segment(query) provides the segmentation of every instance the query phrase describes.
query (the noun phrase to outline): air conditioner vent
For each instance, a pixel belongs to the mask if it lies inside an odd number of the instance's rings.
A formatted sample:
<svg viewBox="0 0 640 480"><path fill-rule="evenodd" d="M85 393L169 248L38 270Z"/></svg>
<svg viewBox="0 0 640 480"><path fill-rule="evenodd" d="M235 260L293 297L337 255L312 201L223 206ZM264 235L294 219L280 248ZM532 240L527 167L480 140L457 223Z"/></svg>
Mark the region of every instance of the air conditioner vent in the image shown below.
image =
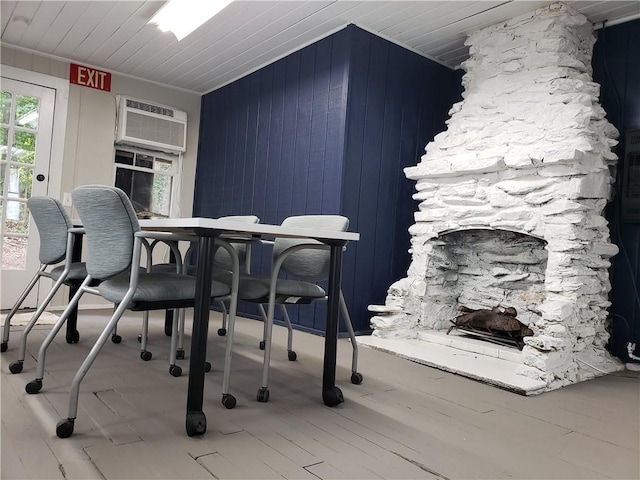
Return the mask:
<svg viewBox="0 0 640 480"><path fill-rule="evenodd" d="M136 146L154 150L165 151L173 153L184 152L186 148L186 134L187 118L186 113L166 106L154 104L140 100L124 97L118 97L118 128L116 134L116 143Z"/></svg>
<svg viewBox="0 0 640 480"><path fill-rule="evenodd" d="M165 116L174 117L174 110L169 108L138 101L137 100L127 99L126 104L127 107L143 111L154 113Z"/></svg>

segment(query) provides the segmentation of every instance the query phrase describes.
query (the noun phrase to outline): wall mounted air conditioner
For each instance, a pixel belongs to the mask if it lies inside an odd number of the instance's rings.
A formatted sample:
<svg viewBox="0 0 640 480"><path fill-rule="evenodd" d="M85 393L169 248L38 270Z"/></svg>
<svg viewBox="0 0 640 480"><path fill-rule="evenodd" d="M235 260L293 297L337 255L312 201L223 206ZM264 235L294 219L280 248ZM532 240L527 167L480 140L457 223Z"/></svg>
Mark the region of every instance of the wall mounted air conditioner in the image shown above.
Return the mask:
<svg viewBox="0 0 640 480"><path fill-rule="evenodd" d="M123 96L118 96L118 122L116 134L116 143L130 145L149 149L176 153L186 151L186 139L187 117L186 113L167 106L155 104L145 101Z"/></svg>

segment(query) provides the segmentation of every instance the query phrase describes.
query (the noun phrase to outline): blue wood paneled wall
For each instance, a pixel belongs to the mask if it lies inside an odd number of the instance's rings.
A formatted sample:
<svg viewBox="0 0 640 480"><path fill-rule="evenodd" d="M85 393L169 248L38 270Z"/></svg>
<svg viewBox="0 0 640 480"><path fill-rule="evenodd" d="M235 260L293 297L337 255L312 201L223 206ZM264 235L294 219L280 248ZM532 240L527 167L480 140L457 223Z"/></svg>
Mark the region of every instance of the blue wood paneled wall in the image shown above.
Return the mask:
<svg viewBox="0 0 640 480"><path fill-rule="evenodd" d="M383 303L389 285L405 275L410 260L408 227L412 224L416 206L411 198L415 186L403 176L402 167L417 164L427 142L444 129L448 110L460 94L460 74L353 26L349 27L203 97L194 206L194 215L213 217L228 215L256 214L264 223L280 223L286 216L302 214L343 214L350 218L350 230L361 232L361 241L349 246L344 256L343 288L355 330L361 333L368 332L370 315L366 305ZM324 304L290 308L291 319L299 328L311 331L324 331ZM270 264L269 251L254 249L252 270L266 273ZM256 315L253 305L240 305L240 311L246 315Z"/></svg>
<svg viewBox="0 0 640 480"><path fill-rule="evenodd" d="M438 133L446 129L445 121L452 104L459 99L462 75L388 41L353 26L351 40L351 55L345 160L345 184L349 186L343 190L343 214L350 218L353 229L361 233L361 240L354 246L355 254L344 258L344 292L353 292L349 308L367 319L367 305L384 303L388 288L395 281L406 276L410 260L410 237L408 229L418 208L412 196L415 192L415 182L406 179L402 168L418 164L428 142Z"/></svg>
<svg viewBox="0 0 640 480"><path fill-rule="evenodd" d="M621 133L620 143L617 150L619 156L617 185L623 185L625 131L640 128L640 66L638 48L640 44L640 19L599 30L598 40L594 48L593 66L594 70L594 78L601 86L601 101L609 119ZM618 193L607 209L607 217L610 222L612 240L620 247L621 252L612 259L611 277L612 283L612 335L610 344L612 352L626 361L628 360L626 346L627 342L635 342L638 346L635 354L640 355L640 300L639 296L640 264L640 224L620 221L620 197Z"/></svg>

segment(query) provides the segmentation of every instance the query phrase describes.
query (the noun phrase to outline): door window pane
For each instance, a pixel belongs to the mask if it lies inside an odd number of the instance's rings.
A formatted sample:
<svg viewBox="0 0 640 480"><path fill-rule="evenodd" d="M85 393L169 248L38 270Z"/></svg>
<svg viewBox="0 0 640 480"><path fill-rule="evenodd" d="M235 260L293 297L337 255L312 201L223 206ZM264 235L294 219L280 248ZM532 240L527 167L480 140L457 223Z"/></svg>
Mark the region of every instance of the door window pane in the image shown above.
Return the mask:
<svg viewBox="0 0 640 480"><path fill-rule="evenodd" d="M12 99L12 94L6 91L2 91L0 94L0 123L5 124L9 124L10 115Z"/></svg>
<svg viewBox="0 0 640 480"><path fill-rule="evenodd" d="M6 204L5 233L24 234L28 234L29 214L26 203L8 199Z"/></svg>
<svg viewBox="0 0 640 480"><path fill-rule="evenodd" d="M2 244L2 254L1 265L3 269L20 269L22 270L26 268L26 257L27 237L4 237Z"/></svg>
<svg viewBox="0 0 640 480"><path fill-rule="evenodd" d="M0 127L0 161L4 161L7 160L8 144L8 129L4 127Z"/></svg>
<svg viewBox="0 0 640 480"><path fill-rule="evenodd" d="M20 166L11 166L9 174L8 196L14 198L29 199L31 195L33 179L33 173L34 169L30 167Z"/></svg>
<svg viewBox="0 0 640 480"><path fill-rule="evenodd" d="M15 125L21 127L33 129L37 129L39 114L39 105L40 101L39 98L21 95L16 95Z"/></svg>
<svg viewBox="0 0 640 480"><path fill-rule="evenodd" d="M31 132L21 131L14 131L14 141L12 151L12 161L29 164L34 164L35 160L36 140L36 134Z"/></svg>

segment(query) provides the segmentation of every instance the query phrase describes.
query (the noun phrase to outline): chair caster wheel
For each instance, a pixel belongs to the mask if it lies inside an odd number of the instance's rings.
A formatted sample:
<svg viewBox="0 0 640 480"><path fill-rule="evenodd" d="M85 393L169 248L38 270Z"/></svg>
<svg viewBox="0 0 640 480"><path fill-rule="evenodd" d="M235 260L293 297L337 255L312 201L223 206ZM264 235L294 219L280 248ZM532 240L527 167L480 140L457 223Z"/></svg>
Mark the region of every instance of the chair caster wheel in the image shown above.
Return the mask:
<svg viewBox="0 0 640 480"><path fill-rule="evenodd" d="M265 341L261 341L260 340L259 345L260 350L265 350L265 345L266 347Z"/></svg>
<svg viewBox="0 0 640 480"><path fill-rule="evenodd" d="M181 360L185 358L185 353L184 349L178 349L176 352L176 358Z"/></svg>
<svg viewBox="0 0 640 480"><path fill-rule="evenodd" d="M8 342L2 342L0 345L0 351L4 353L5 352L8 350Z"/></svg>
<svg viewBox="0 0 640 480"><path fill-rule="evenodd" d="M291 350L287 352L288 356L288 360L291 361L296 361L297 359L297 355L295 351Z"/></svg>
<svg viewBox="0 0 640 480"><path fill-rule="evenodd" d="M71 436L73 432L74 428L74 419L65 419L57 423L56 429L56 433L59 438L67 438Z"/></svg>
<svg viewBox="0 0 640 480"><path fill-rule="evenodd" d="M122 339L123 338L119 335L112 335L111 340L113 343L117 344L121 343Z"/></svg>
<svg viewBox="0 0 640 480"><path fill-rule="evenodd" d="M180 366L176 365L171 365L169 369L169 373L174 377L180 377L182 373L182 370Z"/></svg>
<svg viewBox="0 0 640 480"><path fill-rule="evenodd" d="M236 405L237 402L235 397L233 395L229 394L223 394L222 397L222 404L225 408L229 409L233 409Z"/></svg>
<svg viewBox="0 0 640 480"><path fill-rule="evenodd" d="M66 342L69 344L74 344L79 342L79 337L80 339L79 333L76 329L75 331L68 333L70 332L67 333L66 338Z"/></svg>
<svg viewBox="0 0 640 480"><path fill-rule="evenodd" d="M140 344L142 340L142 336L140 333L137 337L138 344L139 342Z"/></svg>
<svg viewBox="0 0 640 480"><path fill-rule="evenodd" d="M228 333L227 332L226 328L219 328L217 332L219 336L224 336Z"/></svg>
<svg viewBox="0 0 640 480"><path fill-rule="evenodd" d="M13 374L17 374L22 372L23 368L23 362L19 361L15 361L9 365L9 371Z"/></svg>
<svg viewBox="0 0 640 480"><path fill-rule="evenodd" d="M143 351L140 353L140 357L143 361L147 361L151 360L152 356L152 353L148 351Z"/></svg>
<svg viewBox="0 0 640 480"><path fill-rule="evenodd" d="M209 361L205 362L205 373L207 373L211 371L212 369L212 365Z"/></svg>
<svg viewBox="0 0 640 480"><path fill-rule="evenodd" d="M269 391L267 387L262 387L258 390L257 395L257 401L260 402L265 403L269 401Z"/></svg>
<svg viewBox="0 0 640 480"><path fill-rule="evenodd" d="M188 436L195 436L202 435L206 432L207 426L206 416L205 416L204 412L191 412L187 413L186 420L186 431Z"/></svg>
<svg viewBox="0 0 640 480"><path fill-rule="evenodd" d="M341 390L337 387L333 387L332 389L324 390L322 395L323 397L323 401L326 406L332 407L344 402L344 398Z"/></svg>
<svg viewBox="0 0 640 480"><path fill-rule="evenodd" d="M30 394L34 394L38 393L41 389L43 384L41 379L37 379L35 380L30 382L26 384L25 389L26 393Z"/></svg>
<svg viewBox="0 0 640 480"><path fill-rule="evenodd" d="M351 376L351 383L357 385L361 384L363 380L363 375L357 372L353 372Z"/></svg>

